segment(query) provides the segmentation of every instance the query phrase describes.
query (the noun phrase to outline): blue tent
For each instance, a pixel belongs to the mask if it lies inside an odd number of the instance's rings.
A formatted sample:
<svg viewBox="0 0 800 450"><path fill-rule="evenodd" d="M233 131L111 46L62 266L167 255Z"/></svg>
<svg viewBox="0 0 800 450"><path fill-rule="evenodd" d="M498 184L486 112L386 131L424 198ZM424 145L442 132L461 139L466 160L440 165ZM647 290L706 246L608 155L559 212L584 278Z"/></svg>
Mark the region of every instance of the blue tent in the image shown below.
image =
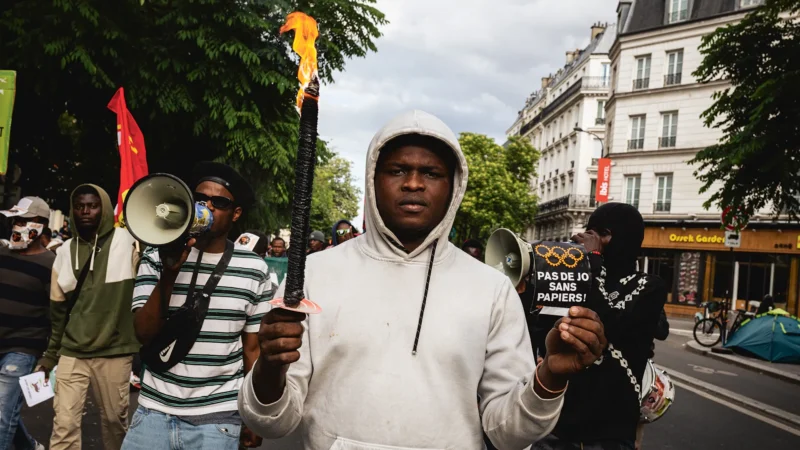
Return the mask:
<svg viewBox="0 0 800 450"><path fill-rule="evenodd" d="M780 309L776 309L743 322L741 327L732 335L725 346L746 354L751 354L763 359L773 362L800 364L800 319Z"/></svg>

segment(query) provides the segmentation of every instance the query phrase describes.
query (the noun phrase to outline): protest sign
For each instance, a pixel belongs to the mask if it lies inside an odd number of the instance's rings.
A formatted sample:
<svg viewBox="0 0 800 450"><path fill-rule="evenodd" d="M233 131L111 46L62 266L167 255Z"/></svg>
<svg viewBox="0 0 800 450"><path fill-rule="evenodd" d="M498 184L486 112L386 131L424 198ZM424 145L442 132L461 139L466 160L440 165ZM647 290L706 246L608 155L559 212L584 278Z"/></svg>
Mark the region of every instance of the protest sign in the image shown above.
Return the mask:
<svg viewBox="0 0 800 450"><path fill-rule="evenodd" d="M585 250L582 246L570 243L541 241L532 245L533 249L532 260L533 270L531 283L534 287L534 298L531 313L536 309L541 309L540 314L550 315L565 316L571 306L585 306L588 300L592 282L590 264Z"/></svg>

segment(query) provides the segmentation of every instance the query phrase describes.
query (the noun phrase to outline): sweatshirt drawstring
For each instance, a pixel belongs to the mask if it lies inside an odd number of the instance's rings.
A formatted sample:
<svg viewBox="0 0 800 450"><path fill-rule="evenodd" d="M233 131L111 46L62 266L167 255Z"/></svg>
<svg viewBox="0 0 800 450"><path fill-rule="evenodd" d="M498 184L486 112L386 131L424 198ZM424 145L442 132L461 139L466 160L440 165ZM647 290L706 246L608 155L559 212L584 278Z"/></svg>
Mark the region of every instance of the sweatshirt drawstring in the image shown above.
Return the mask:
<svg viewBox="0 0 800 450"><path fill-rule="evenodd" d="M93 267L95 259L95 256L97 248L98 234L95 235L95 240L94 244L92 248L92 252L91 257L89 270L93 272Z"/></svg>
<svg viewBox="0 0 800 450"><path fill-rule="evenodd" d="M431 254L427 270L425 286L424 291L416 334L412 351L412 355L416 355L419 340L421 332L421 328L425 310L431 275L436 249L438 241L434 241L432 247Z"/></svg>

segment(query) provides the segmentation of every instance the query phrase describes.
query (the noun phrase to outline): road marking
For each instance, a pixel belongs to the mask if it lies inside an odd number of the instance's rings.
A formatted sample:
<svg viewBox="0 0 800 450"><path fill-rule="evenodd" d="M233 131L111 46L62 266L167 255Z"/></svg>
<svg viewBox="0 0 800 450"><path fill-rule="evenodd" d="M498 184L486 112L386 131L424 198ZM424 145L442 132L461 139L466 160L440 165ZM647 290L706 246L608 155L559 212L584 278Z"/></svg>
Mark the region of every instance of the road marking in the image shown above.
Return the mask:
<svg viewBox="0 0 800 450"><path fill-rule="evenodd" d="M677 386L687 390L707 399L720 404L734 410L758 420L800 437L800 430L794 428L757 413L753 412L733 403L721 399L702 390L689 386L689 385L679 381L673 380L673 383Z"/></svg>
<svg viewBox="0 0 800 450"><path fill-rule="evenodd" d="M738 374L726 371L716 370L715 369L697 365L693 364L686 364L692 368L696 372L707 374L717 374L731 376L738 376Z"/></svg>
<svg viewBox="0 0 800 450"><path fill-rule="evenodd" d="M680 336L693 337L693 330L674 329L669 331L671 332L669 333L680 335Z"/></svg>

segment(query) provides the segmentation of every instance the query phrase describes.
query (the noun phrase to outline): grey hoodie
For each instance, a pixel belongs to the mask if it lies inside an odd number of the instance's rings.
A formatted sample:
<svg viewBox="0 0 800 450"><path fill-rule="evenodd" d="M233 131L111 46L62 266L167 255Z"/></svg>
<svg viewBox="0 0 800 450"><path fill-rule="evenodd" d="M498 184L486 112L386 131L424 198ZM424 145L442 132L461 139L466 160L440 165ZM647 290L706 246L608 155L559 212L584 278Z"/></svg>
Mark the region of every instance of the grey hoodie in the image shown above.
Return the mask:
<svg viewBox="0 0 800 450"><path fill-rule="evenodd" d="M306 294L324 310L307 318L300 360L290 366L283 398L270 405L260 404L252 388L252 371L245 381L239 397L239 411L251 430L269 439L289 435L302 421L306 449L356 450L419 449L483 450L482 429L499 449L523 449L550 432L558 417L564 397L544 401L534 393L532 378L535 365L523 309L514 287L503 274L477 261L448 242L448 234L467 186L468 166L454 133L440 119L418 110L399 115L377 133L370 144L366 167L366 225L370 232L309 258L306 267ZM374 192L375 169L380 149L393 137L413 133L429 135L446 142L458 158L451 203L446 216L419 248L408 254L390 242L398 240L379 217ZM424 316L420 312L429 270L430 279ZM417 351L412 352L418 328L420 333ZM434 241L437 253L430 259Z"/></svg>

